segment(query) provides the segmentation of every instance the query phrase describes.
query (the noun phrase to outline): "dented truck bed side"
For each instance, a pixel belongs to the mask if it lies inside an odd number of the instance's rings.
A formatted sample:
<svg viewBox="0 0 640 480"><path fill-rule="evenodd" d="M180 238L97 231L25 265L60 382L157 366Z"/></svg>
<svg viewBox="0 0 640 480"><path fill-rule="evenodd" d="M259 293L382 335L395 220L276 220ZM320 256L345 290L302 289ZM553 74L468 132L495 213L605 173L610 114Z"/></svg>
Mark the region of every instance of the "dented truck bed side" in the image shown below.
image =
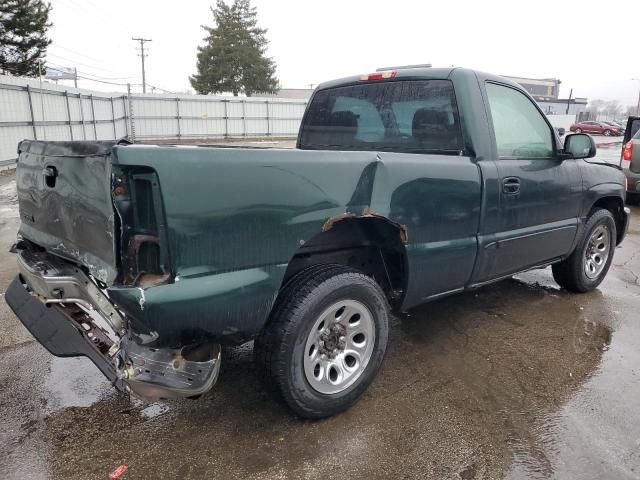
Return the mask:
<svg viewBox="0 0 640 480"><path fill-rule="evenodd" d="M167 250L172 282L147 288L113 285L108 289L112 300L161 339L179 338L183 331L205 331L223 342L243 342L253 337L265 323L290 261L315 236L342 218L370 215L385 218L399 226L411 270L411 284L417 287L406 292L404 304L411 305L448 284L453 288L462 287L471 276L476 254L476 231L479 219L480 189L480 171L468 157L392 153L200 148L196 147L115 146L111 159L114 170L150 166L157 175L165 215ZM436 279L427 270L426 265L439 268L442 274ZM428 190L430 201L423 201ZM448 269L452 263L459 268Z"/></svg>

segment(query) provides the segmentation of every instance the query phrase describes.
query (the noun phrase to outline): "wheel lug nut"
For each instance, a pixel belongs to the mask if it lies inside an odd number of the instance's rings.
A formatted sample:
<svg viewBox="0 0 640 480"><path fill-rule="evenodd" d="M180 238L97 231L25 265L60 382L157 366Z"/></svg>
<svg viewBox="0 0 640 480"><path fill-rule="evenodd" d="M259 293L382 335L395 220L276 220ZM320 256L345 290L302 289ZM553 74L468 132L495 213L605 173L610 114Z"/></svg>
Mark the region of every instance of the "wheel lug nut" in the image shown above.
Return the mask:
<svg viewBox="0 0 640 480"><path fill-rule="evenodd" d="M344 336L340 336L339 339L340 342L344 342L345 341L345 337Z"/></svg>
<svg viewBox="0 0 640 480"><path fill-rule="evenodd" d="M321 354L321 359L325 360L327 359L327 355L324 353Z"/></svg>

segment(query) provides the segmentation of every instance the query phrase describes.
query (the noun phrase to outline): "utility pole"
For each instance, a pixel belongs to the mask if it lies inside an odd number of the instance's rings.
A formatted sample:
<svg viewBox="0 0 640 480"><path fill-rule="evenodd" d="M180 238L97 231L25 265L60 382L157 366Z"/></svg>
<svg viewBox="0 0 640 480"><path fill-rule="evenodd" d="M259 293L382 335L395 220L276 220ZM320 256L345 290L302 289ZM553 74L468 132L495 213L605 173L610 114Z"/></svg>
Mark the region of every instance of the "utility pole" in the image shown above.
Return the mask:
<svg viewBox="0 0 640 480"><path fill-rule="evenodd" d="M132 37L132 40L139 42L140 44L141 53L140 53L142 69L142 81L143 93L146 93L146 88L145 65L145 57L144 44L153 40L149 39L139 38Z"/></svg>

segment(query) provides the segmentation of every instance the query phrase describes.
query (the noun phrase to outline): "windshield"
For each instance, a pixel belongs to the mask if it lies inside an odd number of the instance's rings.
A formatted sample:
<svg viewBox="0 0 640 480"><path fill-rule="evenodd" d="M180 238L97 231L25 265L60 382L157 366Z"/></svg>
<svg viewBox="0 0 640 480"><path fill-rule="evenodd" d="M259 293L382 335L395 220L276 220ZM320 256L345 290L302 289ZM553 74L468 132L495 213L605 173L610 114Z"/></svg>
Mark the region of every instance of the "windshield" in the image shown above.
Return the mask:
<svg viewBox="0 0 640 480"><path fill-rule="evenodd" d="M447 80L423 80L419 81L395 81L375 83L368 83L322 90L315 94L302 124L299 146L303 149L374 150L414 152L460 153L461 145L458 115L452 83Z"/></svg>

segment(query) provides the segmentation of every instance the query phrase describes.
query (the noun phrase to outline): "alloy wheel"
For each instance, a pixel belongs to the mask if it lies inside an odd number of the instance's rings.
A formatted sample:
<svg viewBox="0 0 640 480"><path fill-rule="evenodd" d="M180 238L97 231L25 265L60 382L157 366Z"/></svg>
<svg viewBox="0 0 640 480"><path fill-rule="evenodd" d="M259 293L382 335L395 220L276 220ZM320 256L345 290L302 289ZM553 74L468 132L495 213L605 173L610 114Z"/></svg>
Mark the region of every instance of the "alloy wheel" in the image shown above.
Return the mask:
<svg viewBox="0 0 640 480"><path fill-rule="evenodd" d="M362 374L366 368L372 355L375 342L375 325L372 314L366 306L360 302L353 300L345 300L336 302L329 307L317 318L309 332L304 352L304 370L306 379L311 387L318 392L324 394L335 394L345 390L355 382Z"/></svg>

